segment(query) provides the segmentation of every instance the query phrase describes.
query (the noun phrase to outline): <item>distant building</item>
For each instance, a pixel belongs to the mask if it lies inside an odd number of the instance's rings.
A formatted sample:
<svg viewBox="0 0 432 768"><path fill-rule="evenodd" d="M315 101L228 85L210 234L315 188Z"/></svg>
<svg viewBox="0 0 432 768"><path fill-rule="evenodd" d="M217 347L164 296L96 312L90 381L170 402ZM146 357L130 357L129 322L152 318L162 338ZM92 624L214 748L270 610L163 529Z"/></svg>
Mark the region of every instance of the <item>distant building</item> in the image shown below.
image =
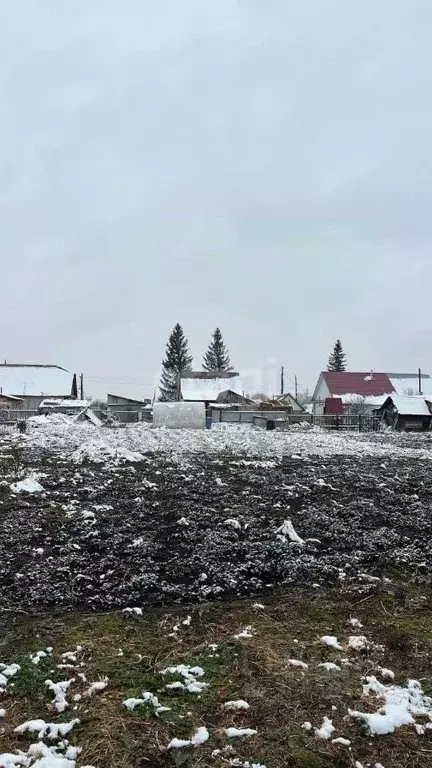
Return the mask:
<svg viewBox="0 0 432 768"><path fill-rule="evenodd" d="M0 394L0 411L11 410L17 410L21 408L23 403L22 399L17 397L3 394Z"/></svg>
<svg viewBox="0 0 432 768"><path fill-rule="evenodd" d="M179 399L188 402L204 402L207 409L210 403L229 404L250 404L253 402L245 397L242 383L238 373L228 372L212 373L214 372L195 372L189 371L181 374L179 378Z"/></svg>
<svg viewBox="0 0 432 768"><path fill-rule="evenodd" d="M279 395L276 399L277 403L286 407L291 407L293 413L301 413L306 412L304 408L291 393L285 393L287 394Z"/></svg>
<svg viewBox="0 0 432 768"><path fill-rule="evenodd" d="M91 404L91 400L81 400L68 398L64 399L46 398L40 404L38 410L41 415L48 415L52 413L62 413L68 415L76 415L81 411L88 408Z"/></svg>
<svg viewBox="0 0 432 768"><path fill-rule="evenodd" d="M389 395L413 396L419 394L420 386L423 394L432 396L432 381L429 375L422 374L420 379L418 374L361 372L333 372L325 371L320 374L313 396L313 412L318 415L323 415L328 398L341 398L346 412L361 405L369 409L380 407Z"/></svg>
<svg viewBox="0 0 432 768"><path fill-rule="evenodd" d="M390 426L399 431L419 431L430 430L432 423L432 403L427 400L422 396L408 396L392 395L387 398L382 406L376 412L387 426Z"/></svg>
<svg viewBox="0 0 432 768"><path fill-rule="evenodd" d="M145 420L150 420L151 412L151 403L150 399L139 400L109 393L107 397L106 411L108 416L121 423L133 423Z"/></svg>
<svg viewBox="0 0 432 768"><path fill-rule="evenodd" d="M37 410L40 404L45 398L64 399L77 397L77 388L76 375L69 372L61 367L53 365L11 364L5 363L0 365L0 393L20 398L22 410Z"/></svg>

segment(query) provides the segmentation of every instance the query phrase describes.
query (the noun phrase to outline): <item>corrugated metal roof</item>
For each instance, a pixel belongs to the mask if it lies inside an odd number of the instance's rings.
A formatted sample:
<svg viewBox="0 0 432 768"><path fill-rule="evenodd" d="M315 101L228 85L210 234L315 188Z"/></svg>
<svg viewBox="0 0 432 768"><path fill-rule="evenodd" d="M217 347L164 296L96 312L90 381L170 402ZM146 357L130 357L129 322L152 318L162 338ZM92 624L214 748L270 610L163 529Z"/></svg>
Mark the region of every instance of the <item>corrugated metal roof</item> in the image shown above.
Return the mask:
<svg viewBox="0 0 432 768"><path fill-rule="evenodd" d="M395 390L387 374L383 373L367 372L332 372L326 371L322 373L331 395L357 394L363 397L388 395L392 394Z"/></svg>
<svg viewBox="0 0 432 768"><path fill-rule="evenodd" d="M18 396L39 396L43 395L50 396L61 396L66 397L71 395L72 384L73 380L73 374L58 366L48 365L0 364L0 387L3 393Z"/></svg>

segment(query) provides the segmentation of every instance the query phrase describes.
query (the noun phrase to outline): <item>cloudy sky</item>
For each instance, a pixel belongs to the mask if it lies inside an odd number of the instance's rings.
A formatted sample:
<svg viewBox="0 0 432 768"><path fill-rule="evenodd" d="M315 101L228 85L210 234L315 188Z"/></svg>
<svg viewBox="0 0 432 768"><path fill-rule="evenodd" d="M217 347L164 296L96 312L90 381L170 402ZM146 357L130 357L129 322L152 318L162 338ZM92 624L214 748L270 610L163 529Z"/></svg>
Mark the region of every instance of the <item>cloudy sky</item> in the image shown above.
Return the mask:
<svg viewBox="0 0 432 768"><path fill-rule="evenodd" d="M222 327L235 367L247 373L253 389L269 388L277 366L285 364L288 389L297 373L301 387L313 386L337 336L342 337L351 369L432 370L431 345L432 147L432 3L428 0L306 0L3 0L0 7L0 200L2 329L0 355L9 361L55 363L84 374L89 392L150 395L169 332L177 320L183 324L198 366L214 326Z"/></svg>

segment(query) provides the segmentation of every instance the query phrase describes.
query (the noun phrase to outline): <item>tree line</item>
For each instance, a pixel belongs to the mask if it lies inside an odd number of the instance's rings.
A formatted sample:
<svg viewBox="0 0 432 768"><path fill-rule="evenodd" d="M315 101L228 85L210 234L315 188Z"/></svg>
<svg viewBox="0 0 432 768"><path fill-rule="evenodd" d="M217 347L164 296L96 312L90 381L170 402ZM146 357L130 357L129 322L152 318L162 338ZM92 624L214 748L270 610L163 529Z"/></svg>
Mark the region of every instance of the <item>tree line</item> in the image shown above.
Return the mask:
<svg viewBox="0 0 432 768"><path fill-rule="evenodd" d="M188 341L181 325L177 323L170 335L166 346L165 357L162 363L162 374L159 388L160 392L159 401L172 401L177 400L178 375L183 371L188 371L192 370L193 357L190 353ZM202 366L203 370L209 372L228 372L233 370L228 351L224 342L221 330L217 327L214 331L207 349L203 357Z"/></svg>

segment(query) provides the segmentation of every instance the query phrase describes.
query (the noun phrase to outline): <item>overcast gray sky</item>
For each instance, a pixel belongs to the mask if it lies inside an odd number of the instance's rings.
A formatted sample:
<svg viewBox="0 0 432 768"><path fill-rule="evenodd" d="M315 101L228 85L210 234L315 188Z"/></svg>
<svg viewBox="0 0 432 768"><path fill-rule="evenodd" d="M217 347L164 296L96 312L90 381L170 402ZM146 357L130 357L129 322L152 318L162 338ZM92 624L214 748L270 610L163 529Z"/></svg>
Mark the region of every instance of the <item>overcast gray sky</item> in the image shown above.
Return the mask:
<svg viewBox="0 0 432 768"><path fill-rule="evenodd" d="M289 387L296 372L301 386L313 386L338 335L343 341L351 369L404 370L421 366L431 372L432 118L432 2L423 0L197 0L2 0L0 7L0 196L2 337L0 356L14 362L52 362L85 374L89 392L150 395L169 332L177 320L183 324L198 366L214 326L221 325L236 369L256 374L253 388L259 389L260 370L271 371L284 363Z"/></svg>

